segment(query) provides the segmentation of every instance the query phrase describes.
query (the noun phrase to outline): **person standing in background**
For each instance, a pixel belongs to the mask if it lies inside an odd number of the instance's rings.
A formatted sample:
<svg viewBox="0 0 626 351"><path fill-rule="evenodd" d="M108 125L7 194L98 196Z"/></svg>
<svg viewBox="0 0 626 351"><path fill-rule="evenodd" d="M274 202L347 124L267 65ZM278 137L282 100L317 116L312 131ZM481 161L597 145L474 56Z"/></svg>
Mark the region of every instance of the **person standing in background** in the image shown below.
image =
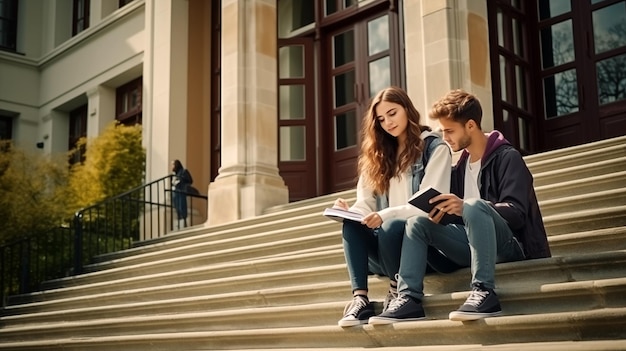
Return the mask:
<svg viewBox="0 0 626 351"><path fill-rule="evenodd" d="M177 223L176 228L181 229L187 226L187 193L189 188L193 182L192 176L188 170L184 168L180 160L177 159L172 162L172 171L174 176L172 180L172 202L177 214Z"/></svg>

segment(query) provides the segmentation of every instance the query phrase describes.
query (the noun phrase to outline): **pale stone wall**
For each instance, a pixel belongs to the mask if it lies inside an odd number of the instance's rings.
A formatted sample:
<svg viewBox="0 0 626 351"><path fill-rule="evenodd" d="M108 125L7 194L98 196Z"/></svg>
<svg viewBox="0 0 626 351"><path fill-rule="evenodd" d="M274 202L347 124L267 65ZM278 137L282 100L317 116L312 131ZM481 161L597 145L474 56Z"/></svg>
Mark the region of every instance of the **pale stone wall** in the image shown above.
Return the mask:
<svg viewBox="0 0 626 351"><path fill-rule="evenodd" d="M44 142L44 153L67 152L69 128L68 112L81 105L88 104L88 137L94 137L99 134L104 126L114 119L115 107L114 87L142 75L142 59L144 48L144 2L139 0L121 9L117 9L117 0L94 0L91 4L96 6L91 13L90 28L73 37L68 30L71 25L71 11L66 11L71 1L52 0L43 2L25 2L20 4L17 54L0 51L0 75L4 84L0 84L0 109L3 114L13 116L14 138L19 146L33 147L39 142Z"/></svg>

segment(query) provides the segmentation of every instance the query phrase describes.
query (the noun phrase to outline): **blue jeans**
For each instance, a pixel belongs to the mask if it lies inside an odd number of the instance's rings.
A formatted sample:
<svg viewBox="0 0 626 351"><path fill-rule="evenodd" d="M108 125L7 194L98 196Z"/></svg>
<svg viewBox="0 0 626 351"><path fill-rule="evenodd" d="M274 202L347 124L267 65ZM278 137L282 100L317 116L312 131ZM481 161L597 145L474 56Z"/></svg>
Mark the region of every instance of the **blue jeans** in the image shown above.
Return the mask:
<svg viewBox="0 0 626 351"><path fill-rule="evenodd" d="M178 191L179 190L174 190L172 194L172 201L177 214L177 218L180 220L185 220L186 222L187 212L187 197L186 193Z"/></svg>
<svg viewBox="0 0 626 351"><path fill-rule="evenodd" d="M524 260L524 254L522 248L504 219L486 202L480 199L471 199L464 202L462 217L465 225L442 225L434 223L427 217L412 217L407 221L406 232L402 245L401 264L399 269L398 290L400 294L411 296L421 301L423 297L423 281L429 259L429 247L439 253L438 266L433 265L435 270L446 271L448 267L440 267L447 261L451 267L471 267L472 277L471 284L481 283L488 288L495 288L495 263L502 262Z"/></svg>
<svg viewBox="0 0 626 351"><path fill-rule="evenodd" d="M368 274L372 273L389 277L395 280L395 276L398 272L400 264L400 256L406 221L396 219L383 222L382 227L375 229L371 229L366 226L356 222L350 221L344 221L342 233L344 253L352 288L352 290L368 290Z"/></svg>

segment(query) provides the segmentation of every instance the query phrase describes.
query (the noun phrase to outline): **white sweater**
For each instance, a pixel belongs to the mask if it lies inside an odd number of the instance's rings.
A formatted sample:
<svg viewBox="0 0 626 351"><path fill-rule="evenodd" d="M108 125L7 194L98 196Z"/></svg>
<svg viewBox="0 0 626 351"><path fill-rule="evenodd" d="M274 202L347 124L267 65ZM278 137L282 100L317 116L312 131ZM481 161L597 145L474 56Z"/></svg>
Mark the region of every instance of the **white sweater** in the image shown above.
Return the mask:
<svg viewBox="0 0 626 351"><path fill-rule="evenodd" d="M426 213L408 203L408 199L413 195L412 188L412 176L410 168L406 173L399 178L395 177L390 180L388 195L389 207L381 210L378 213L384 222L390 219L406 219L410 217L421 215L427 215ZM450 177L452 162L450 150L447 145L443 144L435 149L429 159L426 167L424 176L420 185L420 189L424 187L431 186L436 189L445 194L450 192ZM360 177L357 184L357 200L350 210L366 215L372 212L376 211L376 197L372 189L366 186ZM429 135L434 134L441 137L440 131L424 131L420 136L423 140Z"/></svg>

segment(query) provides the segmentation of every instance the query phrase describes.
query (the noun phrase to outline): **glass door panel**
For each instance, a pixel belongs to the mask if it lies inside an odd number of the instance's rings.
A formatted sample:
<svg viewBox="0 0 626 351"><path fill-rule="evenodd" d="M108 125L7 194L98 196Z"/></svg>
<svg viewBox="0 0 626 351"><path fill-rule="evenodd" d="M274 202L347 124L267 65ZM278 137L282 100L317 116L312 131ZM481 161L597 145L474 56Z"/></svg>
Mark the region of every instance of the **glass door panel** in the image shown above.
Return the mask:
<svg viewBox="0 0 626 351"><path fill-rule="evenodd" d="M380 59L373 61L369 63L369 86L370 88L369 93L370 97L375 95L379 91L390 85L391 85L391 71L390 60L389 55Z"/></svg>
<svg viewBox="0 0 626 351"><path fill-rule="evenodd" d="M621 2L596 10L592 12L592 23L595 52L597 54L611 50L620 48L626 46L626 2Z"/></svg>
<svg viewBox="0 0 626 351"><path fill-rule="evenodd" d="M278 14L278 38L289 38L309 29L314 28L315 16L315 1L289 0L281 0L277 2Z"/></svg>
<svg viewBox="0 0 626 351"><path fill-rule="evenodd" d="M306 161L306 130L304 126L287 126L285 127L280 127L280 131L279 135L281 148L280 148L279 157L280 161Z"/></svg>
<svg viewBox="0 0 626 351"><path fill-rule="evenodd" d="M279 48L279 54L278 52L279 60L279 78L300 78L304 77L304 47L301 45L295 45L293 46L288 46Z"/></svg>
<svg viewBox="0 0 626 351"><path fill-rule="evenodd" d="M279 116L280 120L301 120L305 119L305 85L283 85L279 87Z"/></svg>
<svg viewBox="0 0 626 351"><path fill-rule="evenodd" d="M551 26L541 31L542 64L544 69L550 68L575 61L572 20L567 20Z"/></svg>
<svg viewBox="0 0 626 351"><path fill-rule="evenodd" d="M356 78L354 69L350 71L336 75L334 78L334 107L340 107L355 102L356 95L355 90Z"/></svg>
<svg viewBox="0 0 626 351"><path fill-rule="evenodd" d="M338 114L335 118L335 150L340 150L356 146L357 144L357 138L354 132L357 128L357 117L355 111L351 110L344 113Z"/></svg>
<svg viewBox="0 0 626 351"><path fill-rule="evenodd" d="M569 70L544 78L545 117L549 119L569 114L578 111L577 83L576 72L575 70Z"/></svg>
<svg viewBox="0 0 626 351"><path fill-rule="evenodd" d="M336 68L346 64L353 63L355 58L355 39L354 30L349 30L345 32L337 35L333 37L333 59L334 67Z"/></svg>
<svg viewBox="0 0 626 351"><path fill-rule="evenodd" d="M626 99L626 54L612 57L611 58L599 61L596 65L598 92L598 100L600 105L602 105Z"/></svg>
<svg viewBox="0 0 626 351"><path fill-rule="evenodd" d="M571 11L571 0L539 0L539 16L540 20L543 20L551 18L567 13Z"/></svg>
<svg viewBox="0 0 626 351"><path fill-rule="evenodd" d="M368 54L373 55L385 51L389 50L389 17L386 15L373 20L369 21L367 25L368 31Z"/></svg>

